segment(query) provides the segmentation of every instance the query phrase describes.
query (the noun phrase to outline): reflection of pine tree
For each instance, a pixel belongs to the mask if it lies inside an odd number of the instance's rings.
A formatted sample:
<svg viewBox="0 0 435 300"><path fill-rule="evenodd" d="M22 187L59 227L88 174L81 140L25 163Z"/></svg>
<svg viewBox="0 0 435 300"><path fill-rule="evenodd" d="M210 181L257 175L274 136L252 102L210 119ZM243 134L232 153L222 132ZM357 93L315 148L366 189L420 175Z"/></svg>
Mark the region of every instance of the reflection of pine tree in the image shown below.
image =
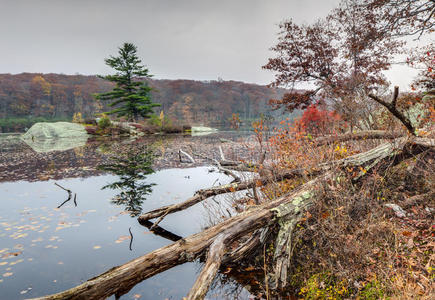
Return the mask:
<svg viewBox="0 0 435 300"><path fill-rule="evenodd" d="M120 190L121 192L112 199L112 203L118 205L124 205L126 211L130 212L130 216L136 216L140 214L142 210L142 204L148 194L152 193L152 186L156 184L145 183L146 175L153 173L154 171L151 167L154 156L152 152L148 147L145 146L136 150L130 150L126 155L111 157L111 163L100 165L98 169L110 172L119 176L119 180L103 187L102 189L107 189L107 188Z"/></svg>

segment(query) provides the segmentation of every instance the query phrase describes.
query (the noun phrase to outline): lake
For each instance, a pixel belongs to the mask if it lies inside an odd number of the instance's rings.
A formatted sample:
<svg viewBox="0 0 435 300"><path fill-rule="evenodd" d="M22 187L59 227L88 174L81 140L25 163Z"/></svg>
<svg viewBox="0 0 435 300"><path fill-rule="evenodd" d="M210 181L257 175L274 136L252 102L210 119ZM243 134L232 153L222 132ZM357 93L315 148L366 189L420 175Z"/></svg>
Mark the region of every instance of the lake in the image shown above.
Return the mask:
<svg viewBox="0 0 435 300"><path fill-rule="evenodd" d="M67 150L38 153L15 136L0 136L0 294L1 299L18 299L31 298L59 292L79 284L109 269L161 247L172 243L171 239L191 235L216 222L221 211L228 215L235 214L231 206L231 196L216 197L183 211L167 216L159 225L167 231L160 235L154 234L137 222L136 216L143 212L187 199L200 189L231 182L231 178L220 173L203 159L193 165L177 153L179 148L192 154L198 151L217 158L221 145L230 159L247 157L251 153L245 153L228 140L247 140L246 134L221 132L210 136L196 137L171 136L145 137L138 140L117 140L103 139L90 141L85 145ZM137 285L120 299L180 299L187 294L201 268L201 262L184 264L148 279ZM113 170L113 165L121 163L115 159L122 153L142 154L149 150L156 156L151 167L156 171L147 175L124 166L119 172ZM228 277L224 284L217 281L208 294L207 299L249 299L250 294ZM132 162L137 166L138 157ZM66 192L63 188L70 190L71 196Z"/></svg>

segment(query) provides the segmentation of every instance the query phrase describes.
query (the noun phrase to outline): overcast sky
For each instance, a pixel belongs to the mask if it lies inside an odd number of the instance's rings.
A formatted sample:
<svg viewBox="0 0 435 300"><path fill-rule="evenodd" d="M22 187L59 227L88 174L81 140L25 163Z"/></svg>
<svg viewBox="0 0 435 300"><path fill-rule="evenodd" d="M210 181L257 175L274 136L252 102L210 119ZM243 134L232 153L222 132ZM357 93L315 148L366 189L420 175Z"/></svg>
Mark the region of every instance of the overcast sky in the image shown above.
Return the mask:
<svg viewBox="0 0 435 300"><path fill-rule="evenodd" d="M273 79L272 72L260 69L274 54L268 49L276 43L279 22L285 19L291 18L298 22L310 22L327 14L339 1L335 0L0 0L0 73L40 72L44 73L85 74L108 74L110 70L104 63L104 58L117 53L117 49L123 42L131 42L137 45L139 56L155 77L161 79L178 79L215 80L220 77L226 80L235 80L268 85ZM411 74L403 68L394 74L390 72L389 77L393 84L406 85L410 82Z"/></svg>

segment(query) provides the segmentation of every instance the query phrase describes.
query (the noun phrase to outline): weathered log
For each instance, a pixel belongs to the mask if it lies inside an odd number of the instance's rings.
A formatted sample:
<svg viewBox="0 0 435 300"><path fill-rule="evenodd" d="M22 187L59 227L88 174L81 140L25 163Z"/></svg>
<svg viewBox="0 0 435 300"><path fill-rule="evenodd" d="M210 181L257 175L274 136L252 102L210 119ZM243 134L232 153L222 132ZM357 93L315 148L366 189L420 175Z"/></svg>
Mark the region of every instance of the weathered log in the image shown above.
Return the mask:
<svg viewBox="0 0 435 300"><path fill-rule="evenodd" d="M187 296L187 300L194 300L203 299L205 296L221 265L224 254L225 248L225 236L219 235L209 248L207 260L202 269L198 277Z"/></svg>
<svg viewBox="0 0 435 300"><path fill-rule="evenodd" d="M259 185L265 185L272 182L285 180L303 176L315 176L337 167L343 168L350 166L356 167L365 166L361 173L362 174L368 171L381 160L387 157L394 157L398 150L403 149L406 145L411 146L421 146L424 148L433 147L434 143L434 139L422 138L418 138L410 139L403 137L381 145L366 152L358 154L339 160L322 164L313 170L299 169L290 170L272 177L259 179L254 179L239 183L232 183L198 191L194 196L183 202L159 208L141 215L138 220L149 220L155 218L159 218L166 215L186 209L210 197L222 194L249 189Z"/></svg>
<svg viewBox="0 0 435 300"><path fill-rule="evenodd" d="M138 220L141 222L155 218L159 218L168 214L180 211L190 207L210 197L221 194L228 193L236 191L244 190L251 187L256 182L253 180L245 182L239 183L234 183L197 191L194 196L183 202L175 204L162 207L148 212L139 216Z"/></svg>
<svg viewBox="0 0 435 300"><path fill-rule="evenodd" d="M394 139L403 136L403 133L397 132L389 132L381 130L367 130L369 131L364 131L353 133L349 133L338 135L326 136L314 139L314 143L316 146L320 146L332 143L338 142L355 141L361 140L382 139Z"/></svg>
<svg viewBox="0 0 435 300"><path fill-rule="evenodd" d="M269 225L274 222L274 216L277 212L272 209L284 203L288 213L294 212L291 208L300 210L310 203L290 203L294 197L298 198L300 194L313 189L318 178L304 185L299 191L298 191L228 219L199 233L193 235L167 246L156 250L141 257L135 259L123 265L113 268L102 274L66 291L56 294L43 297L36 299L100 299L115 295L120 296L128 292L133 286L147 278L151 277L175 266L193 260L203 254L220 234L226 236L225 241L229 244L237 239L258 229Z"/></svg>
<svg viewBox="0 0 435 300"><path fill-rule="evenodd" d="M225 162L226 161L221 147L219 147L220 152L222 161L219 161L217 160L201 154L193 152L193 155L212 161L213 161L216 166L220 172L224 173L225 175L230 176L234 178L234 181L232 182L239 182L241 181L240 177L235 174L230 170L222 166L221 162Z"/></svg>
<svg viewBox="0 0 435 300"><path fill-rule="evenodd" d="M277 222L296 222L304 211L313 203L316 193L316 189L326 182L337 178L338 174L333 169L306 183L291 193L275 200L253 208L194 235L135 259L125 264L114 268L78 286L57 294L40 298L38 299L101 299L114 294L118 296L125 294L135 285L145 279L182 263L193 260L203 254L219 236L224 237L223 245L226 247L239 238L252 233L261 228L265 228ZM375 160L379 163L397 156L402 159L420 153L429 148L433 148L433 140L412 139L410 140L400 139L390 146L382 145L375 151L371 150L340 161L336 166L340 167L352 165L359 166L371 165ZM214 256L218 263L211 261L202 282L208 285L212 274L215 273L216 267L222 259L220 247ZM276 276L283 283L286 279L289 259L287 254L276 269ZM288 253L288 247L291 242L291 231L287 234L279 236L276 244L282 249L279 253ZM205 293L203 289L196 289L200 293L192 292L199 297ZM399 163L399 159L393 159L392 162Z"/></svg>
<svg viewBox="0 0 435 300"><path fill-rule="evenodd" d="M194 196L183 202L171 205L166 206L153 210L141 215L138 219L141 221L157 218L186 209L210 197L222 194L235 192L252 188L258 185L265 185L274 181L281 181L285 179L289 179L302 176L305 172L305 170L300 169L294 170L277 175L273 177L261 179L252 179L244 182L238 183L232 183L215 187L210 188L197 191Z"/></svg>

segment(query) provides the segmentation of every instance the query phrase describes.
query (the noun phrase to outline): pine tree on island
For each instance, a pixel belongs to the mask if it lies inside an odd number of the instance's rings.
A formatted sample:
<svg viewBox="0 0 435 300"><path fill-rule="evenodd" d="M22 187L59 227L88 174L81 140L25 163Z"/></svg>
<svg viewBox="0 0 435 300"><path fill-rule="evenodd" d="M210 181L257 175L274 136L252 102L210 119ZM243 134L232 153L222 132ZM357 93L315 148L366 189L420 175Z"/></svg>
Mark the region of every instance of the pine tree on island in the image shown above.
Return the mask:
<svg viewBox="0 0 435 300"><path fill-rule="evenodd" d="M117 57L111 56L105 60L105 63L116 71L115 75L99 76L99 77L115 83L115 87L112 91L105 93L95 94L95 99L112 102L107 106L115 108L105 114L114 114L120 117L126 117L128 121L137 121L139 117L148 118L153 112L153 108L160 105L151 101L151 92L152 88L143 80L152 76L147 68L141 64L141 60L137 57L137 47L131 43L125 43L119 49Z"/></svg>

